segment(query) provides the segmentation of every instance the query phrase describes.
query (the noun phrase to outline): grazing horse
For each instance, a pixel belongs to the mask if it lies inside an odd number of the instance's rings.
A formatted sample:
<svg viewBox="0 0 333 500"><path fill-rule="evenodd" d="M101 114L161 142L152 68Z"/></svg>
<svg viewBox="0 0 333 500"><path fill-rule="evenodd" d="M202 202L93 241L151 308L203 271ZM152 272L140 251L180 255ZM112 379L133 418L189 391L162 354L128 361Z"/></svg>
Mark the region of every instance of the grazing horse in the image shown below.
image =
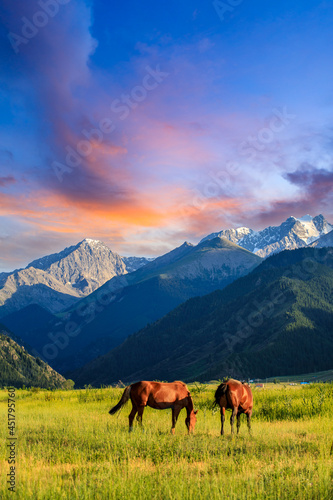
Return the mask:
<svg viewBox="0 0 333 500"><path fill-rule="evenodd" d="M119 402L108 412L112 415L119 411L130 398L133 406L129 416L129 431L133 431L133 423L136 413L138 413L137 418L138 422L142 425L142 417L145 406L149 406L156 409L163 409L172 408L172 426L171 433L175 434L175 427L180 411L185 407L187 412L187 416L185 422L189 433L194 431L197 411L194 411L192 399L187 387L183 382L177 381L170 383L165 383L145 381L140 381L126 387Z"/></svg>
<svg viewBox="0 0 333 500"><path fill-rule="evenodd" d="M224 432L225 410L231 408L232 412L230 420L231 428L231 432L233 435L233 425L235 417L237 416L237 435L240 427L240 415L244 412L247 416L247 421L249 432L251 434L251 420L253 405L253 398L251 390L248 384L232 379L228 379L227 381L219 385L215 393L215 404L219 405L221 409L221 436Z"/></svg>

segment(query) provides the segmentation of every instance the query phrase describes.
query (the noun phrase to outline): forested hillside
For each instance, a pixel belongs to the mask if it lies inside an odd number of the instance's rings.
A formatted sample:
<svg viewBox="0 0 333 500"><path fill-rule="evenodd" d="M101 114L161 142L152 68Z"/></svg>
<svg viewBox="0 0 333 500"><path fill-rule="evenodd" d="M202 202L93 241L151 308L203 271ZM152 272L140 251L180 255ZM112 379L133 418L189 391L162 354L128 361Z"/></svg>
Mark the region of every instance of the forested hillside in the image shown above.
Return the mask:
<svg viewBox="0 0 333 500"><path fill-rule="evenodd" d="M17 388L24 385L50 389L62 387L65 383L65 379L47 364L41 360L29 354L24 347L22 347L14 340L9 336L9 332L0 324L0 386L13 386Z"/></svg>
<svg viewBox="0 0 333 500"><path fill-rule="evenodd" d="M300 250L286 251L269 258L248 275L238 280L221 291L189 300L158 321L131 336L121 345L106 355L95 360L71 375L79 384L90 383L97 385L121 380L130 381L141 379L159 379L210 380L229 375L240 378L248 377L252 378L304 373L330 369L333 365L333 249L319 249L305 248Z"/></svg>

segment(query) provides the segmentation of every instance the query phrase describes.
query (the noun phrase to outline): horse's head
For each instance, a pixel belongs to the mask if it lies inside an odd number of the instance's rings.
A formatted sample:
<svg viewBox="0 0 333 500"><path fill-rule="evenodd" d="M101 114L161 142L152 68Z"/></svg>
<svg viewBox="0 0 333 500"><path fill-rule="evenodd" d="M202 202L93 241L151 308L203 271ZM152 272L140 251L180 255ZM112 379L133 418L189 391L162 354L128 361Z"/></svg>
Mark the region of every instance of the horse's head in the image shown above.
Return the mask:
<svg viewBox="0 0 333 500"><path fill-rule="evenodd" d="M198 411L199 410L193 411L195 410L192 410L189 416L186 417L185 422L186 425L189 433L195 432L194 431L194 430L196 422L196 415Z"/></svg>

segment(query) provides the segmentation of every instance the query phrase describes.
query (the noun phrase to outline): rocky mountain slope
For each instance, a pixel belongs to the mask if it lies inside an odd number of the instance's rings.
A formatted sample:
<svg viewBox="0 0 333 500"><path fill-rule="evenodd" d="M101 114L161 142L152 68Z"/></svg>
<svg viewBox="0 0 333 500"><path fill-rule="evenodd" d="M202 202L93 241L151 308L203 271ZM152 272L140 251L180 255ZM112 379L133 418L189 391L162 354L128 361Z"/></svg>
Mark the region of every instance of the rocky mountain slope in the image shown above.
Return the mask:
<svg viewBox="0 0 333 500"><path fill-rule="evenodd" d="M314 217L307 215L298 219L294 217L290 217L279 226L270 226L258 232L245 227L234 229L223 230L217 233L213 233L205 237L202 241L208 240L218 236L223 236L236 243L240 246L264 258L268 256L286 249L293 249L305 247L332 230L333 226L321 215Z"/></svg>
<svg viewBox="0 0 333 500"><path fill-rule="evenodd" d="M62 376L41 360L29 354L24 347L20 346L16 341L12 339L7 329L2 325L0 325L0 386L13 386L18 388L24 385L50 389L62 387L66 381Z"/></svg>
<svg viewBox="0 0 333 500"><path fill-rule="evenodd" d="M57 313L77 302L79 298L88 295L115 276L120 276L145 265L150 260L143 258L131 257L122 259L117 253L113 252L101 241L89 239L85 239L76 245L67 248L61 252L43 257L32 262L24 269L17 270L12 273L3 273L0 277L0 318L35 303L53 313Z"/></svg>
<svg viewBox="0 0 333 500"><path fill-rule="evenodd" d="M5 279L0 291L0 317L4 316L19 310L31 304L37 304L54 313L58 312L78 301L79 293L69 285L65 285L47 272L30 266L29 268L14 272Z"/></svg>
<svg viewBox="0 0 333 500"><path fill-rule="evenodd" d="M285 251L269 258L247 275L239 279L222 290L218 290L206 296L190 299L155 323L130 336L118 347L70 375L80 385L87 383L95 385L108 384L121 380L127 382L143 379L173 380L179 378L186 381L219 379L225 376L232 376L236 378L260 378L278 375L291 375L330 369L333 364L333 305L331 299L333 291L333 249L319 249L306 248L298 250Z"/></svg>
<svg viewBox="0 0 333 500"><path fill-rule="evenodd" d="M121 275L127 272L125 264L122 259L117 253L113 252L101 241L89 239L86 239L76 245L66 249L62 252L41 258L30 263L27 267L32 267L37 269L41 269L58 280L62 284L75 290L77 295L86 295L98 288L108 280L117 275Z"/></svg>

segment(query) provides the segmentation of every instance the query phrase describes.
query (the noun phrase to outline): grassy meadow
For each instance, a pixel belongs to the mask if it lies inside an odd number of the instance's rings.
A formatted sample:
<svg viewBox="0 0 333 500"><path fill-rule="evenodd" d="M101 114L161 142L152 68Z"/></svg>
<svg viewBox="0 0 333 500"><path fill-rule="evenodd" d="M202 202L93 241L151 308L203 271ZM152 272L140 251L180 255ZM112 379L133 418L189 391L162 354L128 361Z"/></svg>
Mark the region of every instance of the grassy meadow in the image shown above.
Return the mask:
<svg viewBox="0 0 333 500"><path fill-rule="evenodd" d="M120 398L123 389L110 388L63 391L30 390L24 389L16 390L17 460L16 493L9 492L4 479L9 472L8 453L3 445L1 452L1 498L40 499L218 499L333 499L333 383L302 386L271 384L263 389L254 389L254 413L252 421L252 437L247 434L246 418L242 416L239 436L231 437L229 417L226 422L226 436L220 437L220 413L211 407L215 385L194 384L189 386L199 412L195 434L188 436L185 425L185 409L181 412L174 437L170 434L171 422L171 410L158 411L146 407L143 417L144 431L136 425L132 433L128 434L128 415L131 407L129 402L116 416L109 416L108 411ZM1 438L3 443L8 439L7 418L7 391L0 390Z"/></svg>

